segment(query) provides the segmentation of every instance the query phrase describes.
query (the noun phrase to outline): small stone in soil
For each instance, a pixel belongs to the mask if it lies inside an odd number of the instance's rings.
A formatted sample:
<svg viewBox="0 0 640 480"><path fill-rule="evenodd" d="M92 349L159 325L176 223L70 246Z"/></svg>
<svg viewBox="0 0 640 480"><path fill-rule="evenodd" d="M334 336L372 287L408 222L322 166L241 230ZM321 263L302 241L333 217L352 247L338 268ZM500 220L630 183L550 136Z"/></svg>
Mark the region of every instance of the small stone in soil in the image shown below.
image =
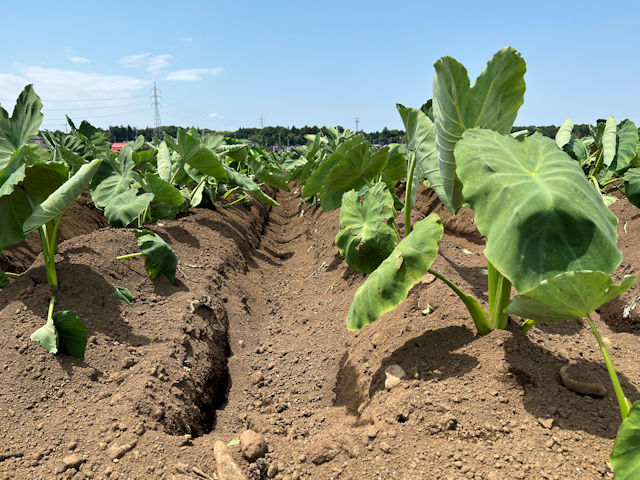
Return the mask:
<svg viewBox="0 0 640 480"><path fill-rule="evenodd" d="M268 449L267 444L264 438L253 430L245 430L240 436L240 444L243 456L248 460L252 462L265 455Z"/></svg>
<svg viewBox="0 0 640 480"><path fill-rule="evenodd" d="M385 382L385 389L389 390L400 383L401 380L406 377L406 374L402 367L396 364L393 364L388 366L385 370L386 379Z"/></svg>

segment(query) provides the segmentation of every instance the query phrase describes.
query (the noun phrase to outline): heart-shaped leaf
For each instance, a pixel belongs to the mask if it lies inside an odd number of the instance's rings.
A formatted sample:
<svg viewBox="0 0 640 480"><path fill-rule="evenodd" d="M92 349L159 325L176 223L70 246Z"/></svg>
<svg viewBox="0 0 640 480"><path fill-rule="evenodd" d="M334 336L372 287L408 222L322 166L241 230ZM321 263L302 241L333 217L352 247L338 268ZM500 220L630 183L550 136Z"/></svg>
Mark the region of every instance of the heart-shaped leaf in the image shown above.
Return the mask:
<svg viewBox="0 0 640 480"><path fill-rule="evenodd" d="M622 258L617 246L617 217L606 208L600 195L585 177L579 165L558 148L554 141L537 133L520 141L494 131L477 128L465 131L455 150L458 174L464 185L464 198L475 212L475 220L479 230L486 238L485 256L520 292L527 292L544 280L566 271L593 270L610 274L619 264Z"/></svg>
<svg viewBox="0 0 640 480"><path fill-rule="evenodd" d="M362 203L356 190L343 194L340 216L340 230L335 239L336 245L347 262L354 269L363 273L370 273L378 267L382 261L388 257L395 247L399 240L398 234L389 223L395 219L394 200L392 196L384 183L378 183L364 195Z"/></svg>
<svg viewBox="0 0 640 480"><path fill-rule="evenodd" d="M439 163L444 191L455 212L463 205L462 185L456 174L456 159L454 155L455 146L465 130L476 127L482 127L506 134L510 132L520 107L524 101L526 65L520 54L512 47L505 47L496 53L471 88L466 68L452 57L444 57L436 62L433 89L433 110Z"/></svg>
<svg viewBox="0 0 640 480"><path fill-rule="evenodd" d="M542 322L553 322L585 317L598 308L626 291L634 285L637 279L632 276L626 276L619 285L613 285L613 279L602 272L592 271L569 271L540 282L536 287L529 291L514 297L504 311L514 314L524 318Z"/></svg>
<svg viewBox="0 0 640 480"><path fill-rule="evenodd" d="M418 282L431 266L437 254L439 243L443 233L443 226L437 214L433 213L424 219L414 224L412 232L399 243L388 258L383 261L378 267L357 290L347 317L347 325L350 330L358 330L367 324L374 322L383 314L397 307L406 297L410 289Z"/></svg>
<svg viewBox="0 0 640 480"><path fill-rule="evenodd" d="M130 224L133 220L143 213L148 207L154 196L152 193L137 194L137 190L132 188L121 193L112 198L104 210L104 214L112 227L119 228L125 227Z"/></svg>
<svg viewBox="0 0 640 480"><path fill-rule="evenodd" d="M176 255L172 248L161 238L153 232L146 230L137 229L133 230L142 254L145 258L145 269L152 280L161 275L165 275L169 279L171 283L174 283L178 260Z"/></svg>

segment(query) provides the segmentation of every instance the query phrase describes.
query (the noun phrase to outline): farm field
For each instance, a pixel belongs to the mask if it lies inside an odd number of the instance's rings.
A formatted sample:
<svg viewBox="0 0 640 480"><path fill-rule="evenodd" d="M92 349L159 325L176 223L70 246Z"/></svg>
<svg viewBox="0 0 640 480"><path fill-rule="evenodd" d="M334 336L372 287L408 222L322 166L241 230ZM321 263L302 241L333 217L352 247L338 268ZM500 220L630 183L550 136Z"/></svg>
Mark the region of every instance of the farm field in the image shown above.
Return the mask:
<svg viewBox="0 0 640 480"><path fill-rule="evenodd" d="M119 250L136 245L127 231L104 227L62 242L60 277L68 279L57 294L60 306L76 310L87 323L90 337L85 360L49 355L27 338L43 322L38 312L46 310L48 290L42 258L0 294L0 316L7 325L2 341L0 427L5 440L0 466L3 478L46 478L54 471L64 478L215 478L214 441L230 442L250 427L265 438L269 450L264 459L278 478L582 478L608 478L606 463L620 417L596 344L582 321L533 328L526 336L514 328L482 337L477 336L466 311L444 284L425 279L413 289L403 306L356 335L344 329L345 312L364 276L348 268L333 246L338 212L324 213L319 207L301 206L296 193L277 193L281 206L204 210L152 227L174 247L182 265L198 265L204 268L185 268L174 286L164 279L149 283L141 261L125 265L114 259ZM480 273L482 245L467 210L461 217L447 216L432 193L419 191L417 218L434 209L444 215L445 235L435 265L448 277L486 300L486 281ZM620 321L624 300L601 309L598 321L602 334L610 340L625 390L632 400L638 399L638 320L635 311L625 322ZM626 260L615 275L637 273L640 214L623 199L611 207L620 218L620 243ZM604 398L578 395L562 386L558 370L569 363L609 390ZM391 390L384 389L384 367L399 363L409 376ZM116 284L128 284L136 297L133 310L111 296ZM246 473L250 466L236 445L228 451ZM74 468L64 463L74 454L83 460ZM69 226L84 215L64 219ZM428 303L434 311L422 314Z"/></svg>
<svg viewBox="0 0 640 480"><path fill-rule="evenodd" d="M567 118L553 138L513 126L525 96L525 60L514 47L504 47L493 54L473 85L463 64L446 55L434 63L433 96L418 108L395 105L405 129L402 143L373 146L363 133L333 126L305 136L306 144L279 151L211 130L175 128L175 136L159 130L113 146L99 127L66 119L70 132L41 130L43 105L32 84L23 87L11 115L0 107L0 316L5 334L0 339L0 478L153 478L233 480L376 479L637 478L640 471L640 399L638 277L640 270L640 134L633 121L609 116L583 128Z"/></svg>

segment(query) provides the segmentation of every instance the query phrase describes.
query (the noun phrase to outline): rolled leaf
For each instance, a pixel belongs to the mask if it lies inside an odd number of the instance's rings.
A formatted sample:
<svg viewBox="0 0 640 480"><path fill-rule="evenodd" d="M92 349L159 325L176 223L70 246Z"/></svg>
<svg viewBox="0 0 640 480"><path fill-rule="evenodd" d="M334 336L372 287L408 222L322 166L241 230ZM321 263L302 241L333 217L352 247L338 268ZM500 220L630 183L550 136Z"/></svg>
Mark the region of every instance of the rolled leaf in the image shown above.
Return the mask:
<svg viewBox="0 0 640 480"><path fill-rule="evenodd" d="M384 183L378 183L364 195L362 203L356 190L343 194L340 215L340 229L335 240L337 247L349 265L356 270L368 274L375 270L380 264L392 252L399 240L398 234L390 224L395 218L394 199Z"/></svg>
<svg viewBox="0 0 640 480"><path fill-rule="evenodd" d="M114 297L124 302L133 308L132 299L133 301L133 296L130 291L126 288L122 287L116 287L116 288L113 294Z"/></svg>
<svg viewBox="0 0 640 480"><path fill-rule="evenodd" d="M165 275L169 279L171 283L175 283L175 276L178 260L176 255L172 248L161 238L156 234L147 230L137 229L133 231L137 239L138 245L142 254L145 258L145 269L152 280L161 275Z"/></svg>
<svg viewBox="0 0 640 480"><path fill-rule="evenodd" d="M602 135L603 162L605 166L610 166L615 158L617 142L616 130L617 130L615 117L611 114L606 121Z"/></svg>
<svg viewBox="0 0 640 480"><path fill-rule="evenodd" d="M632 276L626 276L619 285L614 285L612 278L602 272L594 271L569 271L543 281L531 290L514 297L506 308L505 312L540 322L554 322L577 318L585 317L598 308L626 291L634 285L637 279Z"/></svg>
<svg viewBox="0 0 640 480"><path fill-rule="evenodd" d="M464 185L464 197L475 212L475 220L479 230L487 239L485 257L521 292L529 291L542 281L565 271L594 270L609 274L620 264L622 256L617 247L617 218L606 208L600 195L587 180L578 164L557 148L555 142L537 133L520 141L493 131L478 128L466 131L456 147L457 172Z"/></svg>
<svg viewBox="0 0 640 480"><path fill-rule="evenodd" d="M571 133L574 126L573 121L568 117L563 124L559 129L556 134L555 139L557 145L561 150L571 139Z"/></svg>
<svg viewBox="0 0 640 480"><path fill-rule="evenodd" d="M453 210L453 206L443 187L438 158L438 152L436 146L436 138L435 127L433 123L423 111L398 104L396 105L406 129L409 144L412 146L416 156L417 163L416 168L420 169L423 175L414 175L416 186L418 181L422 180L421 176L427 177L426 178L442 202L448 209ZM414 187L413 191L414 193L418 190Z"/></svg>
<svg viewBox="0 0 640 480"><path fill-rule="evenodd" d="M96 159L91 162L82 166L77 173L68 180L55 191L44 201L35 207L29 218L24 222L23 229L25 235L36 229L42 225L52 220L60 217L75 203L82 192L87 189L94 175L100 167L102 159Z"/></svg>
<svg viewBox="0 0 640 480"><path fill-rule="evenodd" d="M443 233L443 226L437 214L433 213L426 218L414 224L412 232L399 243L389 257L385 260L381 264L357 290L347 317L347 325L350 330L358 330L367 324L374 322L383 314L397 307L406 297L410 289L418 282L431 266L436 257L439 243Z"/></svg>
<svg viewBox="0 0 640 480"><path fill-rule="evenodd" d="M163 180L168 182L171 180L172 172L172 167L171 156L168 148L166 142L162 141L158 146L157 157L157 169L159 177Z"/></svg>
<svg viewBox="0 0 640 480"><path fill-rule="evenodd" d="M512 47L505 47L496 53L471 88L467 72L464 66L451 57L443 57L434 64L435 70L433 93L433 108L439 164L444 191L455 212L463 205L462 185L456 174L455 146L465 130L476 127L491 129L504 134L510 133L518 111L524 101L526 65L520 54Z"/></svg>

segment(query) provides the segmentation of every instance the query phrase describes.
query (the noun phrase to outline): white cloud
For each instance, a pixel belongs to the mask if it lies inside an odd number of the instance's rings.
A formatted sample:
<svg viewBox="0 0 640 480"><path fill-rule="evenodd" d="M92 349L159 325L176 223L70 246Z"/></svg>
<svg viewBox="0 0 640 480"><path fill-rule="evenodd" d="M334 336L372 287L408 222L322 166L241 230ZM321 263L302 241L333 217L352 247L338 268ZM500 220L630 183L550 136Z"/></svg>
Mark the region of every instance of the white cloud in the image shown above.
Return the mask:
<svg viewBox="0 0 640 480"><path fill-rule="evenodd" d="M193 38L191 37L178 37L178 40L187 43L191 43L193 40Z"/></svg>
<svg viewBox="0 0 640 480"><path fill-rule="evenodd" d="M153 55L150 51L142 54L130 55L121 57L118 61L118 63L131 68L137 67L144 68L149 72L160 70L170 65L172 56L169 54Z"/></svg>
<svg viewBox="0 0 640 480"><path fill-rule="evenodd" d="M208 115L209 118L224 118L222 117L224 116L217 113L213 112Z"/></svg>
<svg viewBox="0 0 640 480"><path fill-rule="evenodd" d="M195 81L202 80L206 76L218 76L225 70L221 67L215 67L213 68L200 68L180 70L175 71L171 72L167 75L166 80L185 81Z"/></svg>
<svg viewBox="0 0 640 480"><path fill-rule="evenodd" d="M37 94L42 98L45 110L48 106L52 108L63 107L67 105L78 107L78 104L68 103L80 100L103 99L130 97L149 87L149 81L134 77L119 75L109 75L98 73L90 73L73 70L53 69L36 66L17 65L17 74L0 73L0 91L4 100L10 100L4 104L5 108L8 103L13 103L26 84L33 84ZM65 100L64 104L56 103Z"/></svg>
<svg viewBox="0 0 640 480"><path fill-rule="evenodd" d="M82 57L75 56L68 59L74 63L82 63L82 64L86 63L90 63L90 60L86 58Z"/></svg>

